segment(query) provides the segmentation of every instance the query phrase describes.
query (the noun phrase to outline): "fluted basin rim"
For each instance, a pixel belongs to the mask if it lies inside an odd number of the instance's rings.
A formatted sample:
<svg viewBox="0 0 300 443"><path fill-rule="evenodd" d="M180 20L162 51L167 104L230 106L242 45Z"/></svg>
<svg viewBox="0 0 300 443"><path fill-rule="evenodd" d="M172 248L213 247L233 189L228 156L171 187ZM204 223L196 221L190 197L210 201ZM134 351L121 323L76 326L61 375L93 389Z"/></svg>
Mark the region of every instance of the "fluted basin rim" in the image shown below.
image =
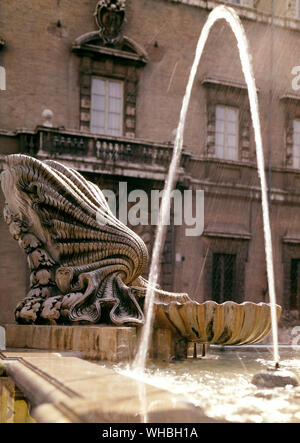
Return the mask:
<svg viewBox="0 0 300 443"><path fill-rule="evenodd" d="M227 301L221 304L211 300L200 303L193 301L189 301L183 304L176 302L167 303L161 302L155 303L155 309L154 328L160 328L171 329L174 334L193 342L223 345L243 345L256 343L267 337L271 332L272 327L271 322L271 304L263 302L257 303L246 301L242 303L237 303L233 301ZM277 322L281 314L281 307L276 304L277 316Z"/></svg>

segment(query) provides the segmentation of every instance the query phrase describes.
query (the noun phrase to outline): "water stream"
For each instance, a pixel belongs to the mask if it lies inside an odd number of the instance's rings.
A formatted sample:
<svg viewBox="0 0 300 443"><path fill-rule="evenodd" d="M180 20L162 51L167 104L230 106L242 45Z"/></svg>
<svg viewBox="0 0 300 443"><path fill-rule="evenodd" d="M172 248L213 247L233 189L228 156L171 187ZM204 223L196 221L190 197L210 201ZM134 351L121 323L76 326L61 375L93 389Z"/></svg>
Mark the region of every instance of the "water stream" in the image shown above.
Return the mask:
<svg viewBox="0 0 300 443"><path fill-rule="evenodd" d="M269 211L265 168L257 92L247 38L242 24L236 12L230 7L221 5L212 10L201 32L197 45L194 60L183 100L174 146L173 154L165 186L162 200L158 226L155 238L149 277L149 284L145 300L145 323L142 329L139 347L136 357L133 363L133 369L144 370L148 351L153 319L154 301L154 289L158 281L160 261L169 214L171 193L176 182L182 152L185 123L193 85L196 74L202 54L212 26L219 20L224 19L229 25L236 38L243 72L247 86L256 146L257 167L261 185L261 192L263 219L269 297L271 305L271 311L273 346L273 355L275 366L279 366L278 336L276 312L276 300L274 276L272 244Z"/></svg>

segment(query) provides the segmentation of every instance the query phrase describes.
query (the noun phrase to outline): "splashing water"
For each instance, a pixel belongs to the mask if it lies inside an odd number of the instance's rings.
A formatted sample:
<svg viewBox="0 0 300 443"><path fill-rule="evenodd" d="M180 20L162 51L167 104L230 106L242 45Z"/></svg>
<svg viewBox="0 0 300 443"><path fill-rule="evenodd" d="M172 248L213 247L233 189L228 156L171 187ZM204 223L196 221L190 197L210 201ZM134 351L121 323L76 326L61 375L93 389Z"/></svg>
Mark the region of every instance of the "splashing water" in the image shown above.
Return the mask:
<svg viewBox="0 0 300 443"><path fill-rule="evenodd" d="M225 421L235 423L300 423L300 389L288 385L271 389L259 388L252 383L253 373L259 373L265 370L273 363L273 351L270 346L253 345L246 348L240 347L226 347L212 346L214 359L195 359L189 358L177 364L155 360L146 366L145 372L134 372L127 364L121 363L114 367L115 371L134 380L139 385L146 384L171 393L175 401L176 397L202 409L207 417L220 422ZM293 347L291 352L291 346L281 346L280 350L281 358L280 363L282 368L300 376L300 346ZM151 396L148 391L144 389L146 398L139 397L137 406L141 409L139 415L145 424L150 417L150 411L145 413L145 409L151 405Z"/></svg>
<svg viewBox="0 0 300 443"><path fill-rule="evenodd" d="M194 60L183 100L174 146L173 154L164 190L158 226L155 239L149 276L149 284L145 301L145 308L146 320L142 330L139 348L133 364L133 369L144 369L148 351L153 318L154 302L154 291L158 278L159 266L170 206L171 193L176 182L182 150L185 122L192 89L201 56L212 26L219 20L224 19L230 26L236 38L243 72L247 86L255 138L258 173L260 178L265 246L269 295L271 306L271 313L274 361L277 368L279 364L278 338L275 289L271 232L268 202L263 150L257 93L247 38L242 24L236 12L230 7L220 5L211 12L203 28L198 41Z"/></svg>

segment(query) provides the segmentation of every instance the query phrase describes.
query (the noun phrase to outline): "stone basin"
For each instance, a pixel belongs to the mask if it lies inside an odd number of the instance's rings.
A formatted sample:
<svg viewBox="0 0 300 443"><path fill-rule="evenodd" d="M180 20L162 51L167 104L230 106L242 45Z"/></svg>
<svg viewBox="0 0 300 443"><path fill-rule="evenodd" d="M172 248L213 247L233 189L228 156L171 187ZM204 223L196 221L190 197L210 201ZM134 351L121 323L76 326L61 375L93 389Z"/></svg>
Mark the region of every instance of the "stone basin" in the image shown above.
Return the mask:
<svg viewBox="0 0 300 443"><path fill-rule="evenodd" d="M222 345L241 345L252 344L260 341L267 337L271 332L272 327L271 322L271 304L263 303L256 304L251 302L245 302L240 304L230 301L220 304L213 301L207 301L203 303L198 303L193 301L184 304L174 303L165 304L156 302L155 307L154 328L161 329L171 329L173 335L183 337L192 342ZM278 321L281 314L281 307L276 304L277 316Z"/></svg>

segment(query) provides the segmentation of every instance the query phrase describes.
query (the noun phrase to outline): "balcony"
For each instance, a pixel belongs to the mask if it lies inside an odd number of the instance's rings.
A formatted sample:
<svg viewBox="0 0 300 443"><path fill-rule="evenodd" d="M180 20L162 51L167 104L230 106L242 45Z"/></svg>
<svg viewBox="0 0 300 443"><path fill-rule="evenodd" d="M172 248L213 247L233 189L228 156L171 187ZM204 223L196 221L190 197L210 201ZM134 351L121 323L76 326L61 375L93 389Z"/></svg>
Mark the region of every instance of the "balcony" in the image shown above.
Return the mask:
<svg viewBox="0 0 300 443"><path fill-rule="evenodd" d="M19 131L20 147L20 152L33 155L42 160L51 158L62 162L82 172L88 172L162 180L165 180L167 171L171 161L173 147L172 143L162 144L120 137L98 136L93 134L54 128L38 127L35 132ZM190 157L189 153L183 151L179 173L179 181L183 180Z"/></svg>

